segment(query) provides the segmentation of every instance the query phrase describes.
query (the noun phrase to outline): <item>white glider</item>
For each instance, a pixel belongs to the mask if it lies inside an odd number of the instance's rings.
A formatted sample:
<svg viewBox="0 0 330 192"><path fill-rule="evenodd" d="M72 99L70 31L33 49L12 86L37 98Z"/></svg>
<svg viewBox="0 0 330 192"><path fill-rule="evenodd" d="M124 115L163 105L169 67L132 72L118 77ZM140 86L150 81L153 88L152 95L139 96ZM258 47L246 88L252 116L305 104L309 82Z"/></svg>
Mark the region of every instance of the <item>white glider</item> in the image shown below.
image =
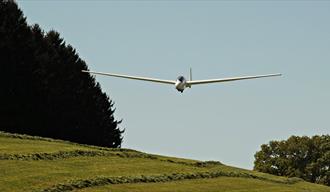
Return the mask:
<svg viewBox="0 0 330 192"><path fill-rule="evenodd" d="M100 72L82 70L82 72L93 74L117 77L130 79L147 81L166 84L170 84L175 85L175 88L182 93L186 87L192 88L191 87L192 85L205 84L223 82L235 81L240 80L252 79L268 77L281 76L281 74L269 74L265 75L249 76L233 77L216 79L196 80L192 80L192 72L190 68L190 76L189 80L186 80L183 76L179 76L176 80L165 80L153 78L142 77L126 75L117 74Z"/></svg>

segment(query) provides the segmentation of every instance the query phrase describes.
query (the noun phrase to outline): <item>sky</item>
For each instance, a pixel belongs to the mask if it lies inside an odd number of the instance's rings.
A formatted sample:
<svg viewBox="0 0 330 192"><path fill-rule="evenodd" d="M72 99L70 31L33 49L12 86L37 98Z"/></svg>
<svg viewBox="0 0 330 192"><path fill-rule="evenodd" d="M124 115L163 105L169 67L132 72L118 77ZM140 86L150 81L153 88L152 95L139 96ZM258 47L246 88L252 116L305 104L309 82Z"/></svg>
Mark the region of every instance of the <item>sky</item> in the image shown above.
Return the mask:
<svg viewBox="0 0 330 192"><path fill-rule="evenodd" d="M66 42L74 47L91 70L174 80L180 75L188 76L191 66L194 80L245 75L257 75L282 72L283 76L279 77L241 81L220 84L200 85L185 90L182 94L175 90L174 86L147 82L100 76L95 76L102 88L115 103L115 118L124 120L119 126L125 130L122 147L138 150L149 153L203 160L216 160L229 165L249 169L253 168L254 155L261 145L273 140L284 140L292 135L309 136L330 133L330 74L330 1L200 1L196 0L166 1L77 1L52 1L18 1L19 6L23 11L29 24L37 23L46 31L53 29L59 32Z"/></svg>

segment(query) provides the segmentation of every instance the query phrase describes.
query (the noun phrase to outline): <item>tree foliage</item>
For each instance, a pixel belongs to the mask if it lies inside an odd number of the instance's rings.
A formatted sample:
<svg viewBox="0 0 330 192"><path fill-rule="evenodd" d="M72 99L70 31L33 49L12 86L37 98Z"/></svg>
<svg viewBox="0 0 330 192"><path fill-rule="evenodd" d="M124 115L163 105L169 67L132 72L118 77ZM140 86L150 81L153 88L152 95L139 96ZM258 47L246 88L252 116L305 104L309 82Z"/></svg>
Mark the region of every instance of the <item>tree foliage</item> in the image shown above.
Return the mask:
<svg viewBox="0 0 330 192"><path fill-rule="evenodd" d="M301 137L296 136L292 136L288 139L283 141L270 141L269 144L265 144L261 145L261 150L255 154L254 170L281 176L295 177L299 177L307 181L321 184L330 185L330 135L323 135L321 136L317 136L309 137L305 136Z"/></svg>
<svg viewBox="0 0 330 192"><path fill-rule="evenodd" d="M28 134L63 139L81 143L112 147L120 147L122 140L122 131L118 126L121 122L114 119L113 103L101 89L100 85L96 82L94 78L88 74L80 72L88 69L86 64L79 56L75 49L64 41L56 31L50 31L46 33L37 25L29 26L22 12L14 1L0 1L0 64L1 68L0 83L1 90L0 95L1 102L0 107L1 120L0 121L0 130L11 132Z"/></svg>

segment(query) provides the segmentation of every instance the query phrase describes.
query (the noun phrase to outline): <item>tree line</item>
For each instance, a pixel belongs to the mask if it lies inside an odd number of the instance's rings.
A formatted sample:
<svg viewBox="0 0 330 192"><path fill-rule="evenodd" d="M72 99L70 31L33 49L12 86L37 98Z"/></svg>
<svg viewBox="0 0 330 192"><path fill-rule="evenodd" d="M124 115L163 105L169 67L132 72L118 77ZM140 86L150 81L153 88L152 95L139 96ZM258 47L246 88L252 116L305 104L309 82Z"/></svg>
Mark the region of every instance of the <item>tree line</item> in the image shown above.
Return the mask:
<svg viewBox="0 0 330 192"><path fill-rule="evenodd" d="M0 125L0 130L15 133L21 133L67 140L80 143L111 147L120 147L122 142L122 136L123 130L119 128L120 121L115 120L114 115L113 103L92 76L86 73L82 73L81 70L88 70L86 63L81 59L75 49L61 38L59 33L53 30L46 33L36 24L31 26L27 24L26 19L22 12L14 1L10 0L0 1L0 89L0 112L1 116Z"/></svg>
<svg viewBox="0 0 330 192"><path fill-rule="evenodd" d="M261 145L261 150L256 153L255 156L254 168L255 170L280 176L298 177L310 182L322 184L330 186L330 135L323 135L321 136L315 136L311 137L303 136L302 137L296 136L292 136L286 140L280 141L271 141L267 144Z"/></svg>

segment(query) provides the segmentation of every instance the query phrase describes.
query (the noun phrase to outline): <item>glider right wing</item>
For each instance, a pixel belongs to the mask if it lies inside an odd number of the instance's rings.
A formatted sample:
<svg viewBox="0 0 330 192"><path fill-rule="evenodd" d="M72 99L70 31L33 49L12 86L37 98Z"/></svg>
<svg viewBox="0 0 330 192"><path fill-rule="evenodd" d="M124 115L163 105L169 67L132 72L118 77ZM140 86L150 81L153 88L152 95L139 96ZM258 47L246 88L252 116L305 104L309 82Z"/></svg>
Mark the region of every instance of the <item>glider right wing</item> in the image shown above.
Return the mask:
<svg viewBox="0 0 330 192"><path fill-rule="evenodd" d="M82 70L82 72L93 74L103 75L108 76L118 77L122 78L138 80L154 82L166 84L170 84L174 85L175 83L175 81L171 80L165 80L152 78L142 77L135 76L123 75L119 74L107 73L91 71Z"/></svg>

